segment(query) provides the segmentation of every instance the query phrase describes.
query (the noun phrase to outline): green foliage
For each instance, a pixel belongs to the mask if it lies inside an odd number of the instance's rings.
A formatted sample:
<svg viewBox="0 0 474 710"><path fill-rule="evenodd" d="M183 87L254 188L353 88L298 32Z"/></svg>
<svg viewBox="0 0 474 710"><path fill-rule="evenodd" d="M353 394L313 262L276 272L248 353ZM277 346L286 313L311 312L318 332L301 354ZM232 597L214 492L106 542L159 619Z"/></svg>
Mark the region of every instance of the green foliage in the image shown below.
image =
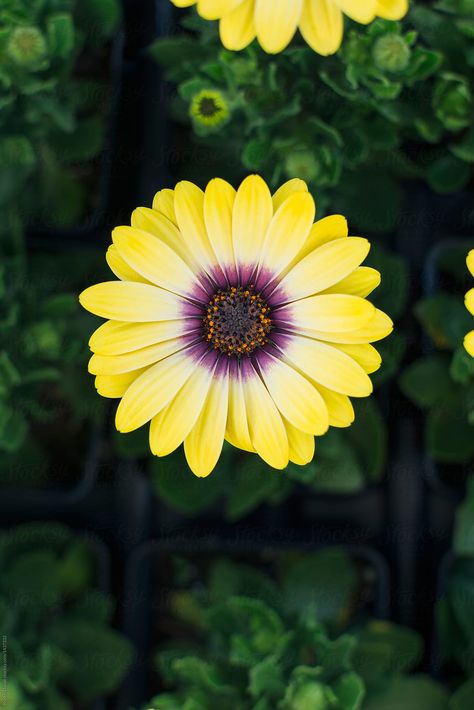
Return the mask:
<svg viewBox="0 0 474 710"><path fill-rule="evenodd" d="M0 9L0 204L3 210L10 206L20 212L22 221L43 220L45 216L53 223L70 224L83 216L87 195L82 182L87 169L83 164L79 172L76 166L92 160L102 149L104 138L104 119L108 103L106 84L92 84L81 67L83 53L87 53L90 61L95 61L101 74L100 46L108 41L117 28L120 17L120 8L117 0L101 0L97 2L82 0L45 0L41 2L26 0L5 0ZM1 237L8 245L9 229L2 227Z"/></svg>
<svg viewBox="0 0 474 710"><path fill-rule="evenodd" d="M435 461L448 464L467 464L474 460L474 360L464 349L463 340L467 332L472 329L472 317L464 306L464 293L470 286L470 278L465 262L469 246L466 242L465 246L446 247L437 258L436 267L437 279L446 282L446 289L437 292L418 303L415 308L415 313L424 331L431 342L431 351L408 366L400 376L399 383L404 394L418 406L426 411L425 444L430 455Z"/></svg>
<svg viewBox="0 0 474 710"><path fill-rule="evenodd" d="M445 587L443 593L436 606L436 616L440 650L444 661L454 661L468 676L472 676L472 654L474 650L474 561L472 557L458 557L450 566L444 583Z"/></svg>
<svg viewBox="0 0 474 710"><path fill-rule="evenodd" d="M228 708L232 710L360 710L367 707L383 707L375 704L382 693L394 695L397 687L401 687L400 702L417 697L424 708L442 692L434 682L414 676L410 679L404 675L417 665L422 653L422 641L415 632L389 623L366 620L365 615L355 624L355 614L361 612L361 570L344 550L334 548L311 554L282 555L272 578L255 568L224 559L211 562L204 588L201 578L172 593L170 606L174 614L174 628L184 624L183 638L195 637L194 643L169 644L157 653L156 662L165 687L172 689L155 697L145 707L157 710Z"/></svg>
<svg viewBox="0 0 474 710"><path fill-rule="evenodd" d="M8 694L10 710L71 710L79 702L90 702L115 690L120 683L131 661L132 652L129 643L109 626L113 603L112 599L94 589L96 576L96 559L93 545L85 539L79 538L68 528L56 523L33 523L14 528L0 536L0 622L8 640Z"/></svg>
<svg viewBox="0 0 474 710"><path fill-rule="evenodd" d="M342 211L359 230L388 231L396 224L401 198L399 179L424 178L438 193L453 192L464 186L470 178L473 158L473 132L469 128L473 112L472 89L474 70L471 9L458 3L439 3L431 9L414 3L403 22L377 20L366 27L352 25L338 54L322 58L300 41L276 57L267 55L254 44L238 54L222 49L215 26L191 14L182 23L195 34L159 39L150 48L151 55L167 70L168 77L178 85L178 95L170 108L177 121L187 122L193 98L202 91L217 91L225 95L230 116L226 126L195 130L194 141L206 151L209 175L194 165L202 181L216 171L214 155L218 155L230 178L236 180L249 170L261 173L274 187L284 179L297 176L307 180L317 197L320 215L330 206L332 211Z"/></svg>
<svg viewBox="0 0 474 710"><path fill-rule="evenodd" d="M65 446L68 442L77 451L85 424L101 420L105 411L103 403L96 403L93 388L87 385L87 336L91 328L91 318L80 309L76 296L64 289L75 289L86 261L92 266L90 255L85 252L83 258L75 260L74 268L67 256L67 272L58 256L54 261L38 256L31 258L28 267L20 257L5 260L0 268L0 401L0 479L14 485L37 484L45 477L48 461L48 451L55 447L48 442L46 425L53 426ZM63 464L68 460L63 455Z"/></svg>
<svg viewBox="0 0 474 710"><path fill-rule="evenodd" d="M196 479L188 467L182 449L163 459L153 458L148 465L154 489L159 498L177 512L192 516L210 508L224 497L225 503L225 517L231 521L239 520L264 504L278 505L294 491L296 486L303 486L316 493L351 494L361 491L368 485L379 482L384 475L387 452L387 434L384 420L375 399L356 402L356 418L354 424L347 430L333 428L316 442L316 454L312 462L302 467L291 463L284 471L276 471L255 455L240 452L226 445L217 467L211 476L204 480ZM147 455L146 443L141 453Z"/></svg>

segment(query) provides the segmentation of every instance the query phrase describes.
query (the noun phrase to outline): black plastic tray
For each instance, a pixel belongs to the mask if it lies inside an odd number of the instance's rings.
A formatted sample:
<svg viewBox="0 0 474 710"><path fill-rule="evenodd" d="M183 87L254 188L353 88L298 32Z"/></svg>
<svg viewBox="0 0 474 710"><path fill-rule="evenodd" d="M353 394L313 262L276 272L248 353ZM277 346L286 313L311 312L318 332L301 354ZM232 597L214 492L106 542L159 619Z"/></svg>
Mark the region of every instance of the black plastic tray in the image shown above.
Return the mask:
<svg viewBox="0 0 474 710"><path fill-rule="evenodd" d="M154 592L153 566L168 555L173 554L211 557L224 555L245 561L246 558L254 563L269 557L276 558L280 555L294 550L310 553L327 546L323 543L294 540L279 543L260 544L254 540L243 540L238 537L227 540L210 535L206 538L197 540L192 535L184 534L165 539L149 542L137 548L129 558L126 572L123 614L123 631L136 647L136 662L118 697L117 710L127 710L131 707L140 707L142 703L147 701L154 691L150 686L150 659L153 648L151 617L156 599ZM382 555L372 548L359 545L344 544L343 547L355 557L365 562L375 570L374 599L369 606L371 615L383 619L388 618L391 606L390 589L390 574L388 564ZM161 603L160 593L166 595L166 590L160 589L158 593L158 603Z"/></svg>
<svg viewBox="0 0 474 710"><path fill-rule="evenodd" d="M62 489L58 486L30 488L2 487L0 493L0 514L7 516L14 516L19 514L49 517L57 515L59 511L68 511L78 506L91 492L96 484L101 464L101 458L104 447L103 431L99 428L94 428L90 434L89 443L81 474L78 480L68 488Z"/></svg>

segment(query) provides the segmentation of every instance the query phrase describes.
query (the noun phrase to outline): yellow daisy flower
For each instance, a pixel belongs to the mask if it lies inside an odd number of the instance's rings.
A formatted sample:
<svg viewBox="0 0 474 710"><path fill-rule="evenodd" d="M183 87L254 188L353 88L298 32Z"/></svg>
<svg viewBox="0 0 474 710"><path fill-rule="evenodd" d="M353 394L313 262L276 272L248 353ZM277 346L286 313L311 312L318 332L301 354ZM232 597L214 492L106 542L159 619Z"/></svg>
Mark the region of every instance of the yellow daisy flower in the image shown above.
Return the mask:
<svg viewBox="0 0 474 710"><path fill-rule="evenodd" d="M246 47L256 38L265 51L272 54L278 53L287 47L298 28L306 41L315 51L322 55L334 54L339 48L343 37L343 14L360 24L368 24L378 17L393 20L401 19L408 11L408 0L171 0L175 6L182 8L197 5L197 10L200 16L207 20L219 20L221 41L228 50L240 50Z"/></svg>
<svg viewBox="0 0 474 710"><path fill-rule="evenodd" d="M466 335L464 339L464 347L471 356L474 357L474 329ZM466 307L470 313L474 315L474 287L466 293L465 302ZM474 276L474 249L468 253L466 262L470 273Z"/></svg>
<svg viewBox="0 0 474 710"><path fill-rule="evenodd" d="M393 328L392 321L365 298L380 282L380 272L360 265L371 249L367 239L348 236L347 220L337 214L315 222L315 203L305 183L297 178L286 183L273 195L262 178L254 175L245 179L237 191L222 179L212 179L204 192L189 181L180 182L174 190L164 189L156 194L152 210L141 206L132 213L131 225L114 228L106 259L118 280L94 285L81 293L80 302L87 310L108 320L91 336L89 371L96 376L96 390L105 397L121 398L115 418L119 432L130 432L150 421L150 448L156 456L166 456L183 443L190 469L198 476L207 476L218 462L224 439L236 447L260 455L269 465L281 470L291 462L307 464L314 455L314 436L324 434L329 426L348 427L355 417L349 397L366 397L373 391L369 374L378 369L382 360L370 342L386 337Z"/></svg>

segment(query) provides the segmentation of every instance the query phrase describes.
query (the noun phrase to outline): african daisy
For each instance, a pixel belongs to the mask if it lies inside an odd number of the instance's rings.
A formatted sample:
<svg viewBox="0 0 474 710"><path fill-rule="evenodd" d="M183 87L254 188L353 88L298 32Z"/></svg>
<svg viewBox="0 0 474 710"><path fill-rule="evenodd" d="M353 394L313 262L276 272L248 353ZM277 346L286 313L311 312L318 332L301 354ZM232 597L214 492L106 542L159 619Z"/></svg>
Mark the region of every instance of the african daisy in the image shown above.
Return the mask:
<svg viewBox="0 0 474 710"><path fill-rule="evenodd" d="M131 225L114 228L106 261L119 280L91 286L79 298L84 308L108 320L92 335L89 371L96 376L97 392L106 397L121 398L116 415L117 430L127 433L150 422L150 448L156 456L166 456L182 444L191 470L198 476L207 476L218 462L224 439L236 447L260 455L269 465L282 470L290 461L303 465L313 458L316 436L324 434L329 426L348 427L355 417L349 397L366 397L373 391L369 374L380 367L381 358L371 343L391 333L392 321L365 298L380 283L379 271L360 265L370 251L367 239L348 236L346 219L336 214L315 222L315 203L302 179L290 180L273 195L262 178L254 175L245 179L237 191L222 179L213 179L204 192L191 182L180 182L175 189L158 191L151 209L140 207L132 213Z"/></svg>
<svg viewBox="0 0 474 710"><path fill-rule="evenodd" d="M469 354L474 357L474 330L472 330L464 337L464 347ZM474 315L474 288L466 292L465 301L466 307L470 313ZM474 249L468 253L466 262L470 273L474 276Z"/></svg>
<svg viewBox="0 0 474 710"><path fill-rule="evenodd" d="M240 50L246 47L256 38L265 51L272 54L280 52L288 46L298 28L306 41L315 51L322 55L334 54L341 45L344 27L343 14L360 24L368 24L378 17L393 20L401 19L408 11L408 0L171 0L175 6L182 8L197 5L197 10L200 16L207 20L219 20L221 41L228 50Z"/></svg>

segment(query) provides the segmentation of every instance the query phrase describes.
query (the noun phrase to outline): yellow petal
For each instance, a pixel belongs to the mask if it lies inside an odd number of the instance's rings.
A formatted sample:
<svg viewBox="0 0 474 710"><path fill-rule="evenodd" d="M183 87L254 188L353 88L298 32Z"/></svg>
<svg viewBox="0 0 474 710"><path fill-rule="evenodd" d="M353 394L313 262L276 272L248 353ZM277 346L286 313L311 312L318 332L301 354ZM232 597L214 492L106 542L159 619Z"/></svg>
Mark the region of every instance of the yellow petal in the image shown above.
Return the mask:
<svg viewBox="0 0 474 710"><path fill-rule="evenodd" d="M198 0L198 14L206 20L217 20L233 11L243 0Z"/></svg>
<svg viewBox="0 0 474 710"><path fill-rule="evenodd" d="M371 344L354 344L350 345L344 344L333 345L354 359L364 370L368 374L375 372L379 369L382 363L382 359L378 351Z"/></svg>
<svg viewBox="0 0 474 710"><path fill-rule="evenodd" d="M286 199L287 199L292 195L301 192L308 192L307 184L302 179L294 178L283 184L274 194L272 198L274 212L276 212Z"/></svg>
<svg viewBox="0 0 474 710"><path fill-rule="evenodd" d="M187 296L196 288L200 291L199 283L190 269L174 250L167 246L164 242L145 231L127 226L120 226L113 230L112 239L118 250L120 255L133 270L141 274L144 278L162 288Z"/></svg>
<svg viewBox="0 0 474 710"><path fill-rule="evenodd" d="M285 357L301 371L317 382L328 388L345 395L359 397L364 397L370 395L373 389L371 381L360 365L346 354L326 343L299 336L291 336L284 349Z"/></svg>
<svg viewBox="0 0 474 710"><path fill-rule="evenodd" d="M472 276L473 275L474 277L474 249L469 252L466 260L467 266Z"/></svg>
<svg viewBox="0 0 474 710"><path fill-rule="evenodd" d="M179 336L183 331L183 321L169 321L145 323L131 323L116 321L107 321L94 332L89 341L89 346L92 351L101 355L112 356L130 352Z"/></svg>
<svg viewBox="0 0 474 710"><path fill-rule="evenodd" d="M134 371L113 375L97 375L95 379L95 386L98 393L102 396L108 398L121 398L135 379L143 372L145 368L141 368Z"/></svg>
<svg viewBox="0 0 474 710"><path fill-rule="evenodd" d="M146 347L136 351L115 356L106 356L95 354L90 358L88 369L91 374L99 375L102 374L118 374L132 371L155 363L185 347L181 338L176 338L169 340Z"/></svg>
<svg viewBox="0 0 474 710"><path fill-rule="evenodd" d="M255 451L251 441L249 430L242 379L240 369L235 368L235 372L231 371L229 379L229 399L228 416L226 428L226 440L234 446L245 451L251 452Z"/></svg>
<svg viewBox="0 0 474 710"><path fill-rule="evenodd" d="M254 0L245 0L231 13L227 15L220 20L219 27L221 42L227 49L235 51L240 51L249 45L254 39L256 35L254 16Z"/></svg>
<svg viewBox="0 0 474 710"><path fill-rule="evenodd" d="M210 181L205 191L204 200L204 218L209 238L215 254L220 264L233 272L235 262L232 238L232 215L236 192L234 188L224 180L217 178Z"/></svg>
<svg viewBox="0 0 474 710"><path fill-rule="evenodd" d="M197 477L207 477L215 468L222 450L227 419L228 403L228 373L214 378L210 386L206 400L197 421L184 443L184 449L188 465Z"/></svg>
<svg viewBox="0 0 474 710"><path fill-rule="evenodd" d="M173 4L177 7L182 8L189 7L195 4L196 4L197 0L171 0Z"/></svg>
<svg viewBox="0 0 474 710"><path fill-rule="evenodd" d="M375 315L365 326L357 330L346 332L328 332L312 330L307 332L312 338L324 340L333 343L352 344L376 342L388 336L393 331L393 323L389 317L382 311L375 309Z"/></svg>
<svg viewBox="0 0 474 710"><path fill-rule="evenodd" d="M148 283L147 280L128 265L119 254L116 246L112 244L108 248L106 255L106 260L109 267L114 274L120 279L124 281L134 281L142 283Z"/></svg>
<svg viewBox="0 0 474 710"><path fill-rule="evenodd" d="M282 415L295 427L308 434L319 435L326 433L329 425L327 408L320 394L310 382L293 368L278 358L269 355L264 361L261 370L261 375L270 394Z"/></svg>
<svg viewBox="0 0 474 710"><path fill-rule="evenodd" d="M362 24L367 24L373 21L375 17L377 6L377 0L333 0L338 6L342 12L355 21Z"/></svg>
<svg viewBox="0 0 474 710"><path fill-rule="evenodd" d="M153 200L153 209L159 212L169 220L177 227L177 222L174 207L174 191L170 189L164 189L157 192Z"/></svg>
<svg viewBox="0 0 474 710"><path fill-rule="evenodd" d="M307 0L304 4L300 24L300 30L305 40L314 51L324 56L335 53L339 48L341 44L344 30L342 13L333 0Z"/></svg>
<svg viewBox="0 0 474 710"><path fill-rule="evenodd" d="M329 288L324 290L324 294L335 293L347 294L364 298L368 296L372 291L380 285L381 279L380 272L371 267L361 266L354 270L351 274Z"/></svg>
<svg viewBox="0 0 474 710"><path fill-rule="evenodd" d="M306 241L315 217L315 205L312 196L307 192L299 192L286 199L274 215L269 226L265 239L260 260L261 265L273 271L275 275L279 274L289 263L300 250L302 246Z"/></svg>
<svg viewBox="0 0 474 710"><path fill-rule="evenodd" d="M464 341L464 346L466 350L470 355L474 357L474 330L472 331L471 331L465 336Z"/></svg>
<svg viewBox="0 0 474 710"><path fill-rule="evenodd" d="M150 426L150 447L153 454L159 456L166 456L175 450L185 439L195 424L202 409L209 390L212 377L212 370L205 367L197 367L192 374L169 404L158 414L152 420Z"/></svg>
<svg viewBox="0 0 474 710"><path fill-rule="evenodd" d="M255 5L255 23L258 40L262 48L267 52L273 54L279 53L288 46L296 31L301 15L303 4L303 0L256 0Z"/></svg>
<svg viewBox="0 0 474 710"><path fill-rule="evenodd" d="M314 250L293 267L283 279L278 290L287 294L287 301L297 300L324 290L348 276L366 257L371 247L367 240L359 237L350 237L337 239L329 242Z"/></svg>
<svg viewBox="0 0 474 710"><path fill-rule="evenodd" d="M408 11L408 0L377 0L376 15L385 19L392 20L399 20L405 16Z"/></svg>
<svg viewBox="0 0 474 710"><path fill-rule="evenodd" d="M278 469L283 469L287 466L289 459L289 447L287 433L281 416L271 396L259 376L254 372L243 379L244 392L249 430L253 447L262 459L271 466Z"/></svg>
<svg viewBox="0 0 474 710"><path fill-rule="evenodd" d="M289 445L289 460L298 465L305 465L311 462L314 456L315 448L315 437L301 431L285 420L285 428L287 433Z"/></svg>
<svg viewBox="0 0 474 710"><path fill-rule="evenodd" d="M87 310L98 316L115 320L130 322L144 322L166 320L175 320L180 318L182 314L182 302L176 295L152 285L130 282L115 281L101 283L88 288L80 294L79 299L82 306Z"/></svg>
<svg viewBox="0 0 474 710"><path fill-rule="evenodd" d="M348 427L354 422L355 416L353 406L348 396L338 393L317 383L317 387L324 400L328 410L330 427L344 428Z"/></svg>
<svg viewBox="0 0 474 710"><path fill-rule="evenodd" d="M196 361L181 352L178 352L150 367L132 383L123 397L118 407L115 420L117 430L124 433L133 431L149 421L169 403L186 381L196 366Z"/></svg>
<svg viewBox="0 0 474 710"><path fill-rule="evenodd" d="M203 269L209 272L215 267L216 259L207 232L204 220L204 194L202 190L192 183L187 181L182 181L176 185L174 204L178 225L185 243L192 255L199 263Z"/></svg>
<svg viewBox="0 0 474 710"><path fill-rule="evenodd" d="M341 215L330 215L318 221L313 225L307 240L298 256L301 259L315 249L333 240L343 238L348 236L348 226L346 218Z"/></svg>
<svg viewBox="0 0 474 710"><path fill-rule="evenodd" d="M275 311L275 317L287 323L291 323L292 327L297 331L347 332L359 329L365 326L375 316L375 307L365 299L354 296L342 294L330 294L328 295L317 295L297 301Z"/></svg>
<svg viewBox="0 0 474 710"><path fill-rule="evenodd" d="M467 309L470 313L474 315L474 288L469 290L466 294L465 299L465 305Z"/></svg>
<svg viewBox="0 0 474 710"><path fill-rule="evenodd" d="M183 261L195 269L198 262L193 256L190 249L184 240L176 225L172 222L164 215L156 210L143 207L139 207L134 210L131 217L131 226L152 234L180 256Z"/></svg>
<svg viewBox="0 0 474 710"><path fill-rule="evenodd" d="M270 191L262 178L255 174L246 178L238 189L233 208L233 245L236 261L242 271L244 267L252 268L258 263L267 231L273 215L273 206Z"/></svg>

